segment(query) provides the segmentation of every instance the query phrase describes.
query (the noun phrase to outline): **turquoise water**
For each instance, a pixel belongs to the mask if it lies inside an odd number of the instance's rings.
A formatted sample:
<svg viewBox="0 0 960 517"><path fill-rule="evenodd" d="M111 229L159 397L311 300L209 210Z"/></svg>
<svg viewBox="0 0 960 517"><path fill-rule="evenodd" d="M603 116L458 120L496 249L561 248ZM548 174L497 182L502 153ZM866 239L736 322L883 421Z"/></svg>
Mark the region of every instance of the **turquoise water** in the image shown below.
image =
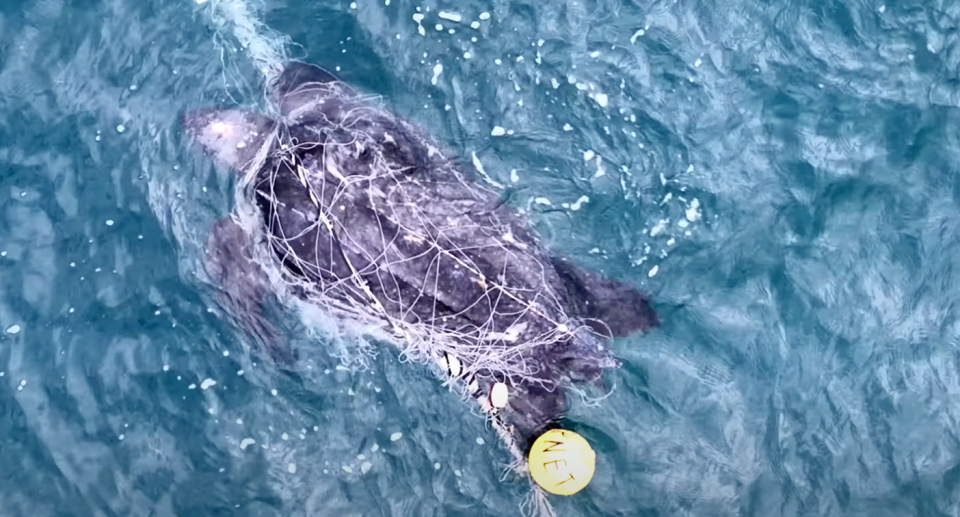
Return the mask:
<svg viewBox="0 0 960 517"><path fill-rule="evenodd" d="M259 21L258 43L288 41L287 53L323 65L427 128L470 164L478 162L514 205L527 211L549 246L651 293L664 324L653 332L613 342L625 366L607 375L614 393L596 406L572 399L569 418L598 451L598 472L589 488L571 498L551 498L558 516L907 516L960 514L960 398L960 324L955 303L960 262L960 38L960 4L928 2L528 2L295 1L247 2L247 20ZM310 331L322 317L275 311L301 358L292 372L275 366L215 309L202 270L202 245L212 223L232 209L233 178L190 147L177 125L184 111L214 104L263 105L261 54L238 43L238 19L217 6L192 0L6 1L0 3L0 460L0 516L97 516L516 515L526 482L499 478L509 457L490 428L420 366L403 362L387 347L363 370L340 369L342 351ZM460 23L438 17L440 10L462 14Z"/></svg>

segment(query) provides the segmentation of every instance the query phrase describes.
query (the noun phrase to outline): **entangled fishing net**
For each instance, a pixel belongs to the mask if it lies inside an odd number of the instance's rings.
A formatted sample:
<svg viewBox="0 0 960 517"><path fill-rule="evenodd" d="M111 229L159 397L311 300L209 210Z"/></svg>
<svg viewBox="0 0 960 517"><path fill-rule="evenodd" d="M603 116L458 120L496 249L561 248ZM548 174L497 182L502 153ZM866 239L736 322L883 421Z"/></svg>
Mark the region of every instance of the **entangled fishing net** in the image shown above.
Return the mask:
<svg viewBox="0 0 960 517"><path fill-rule="evenodd" d="M513 470L526 473L526 459L510 426L485 395L494 383L554 389L559 373L541 359L550 355L542 349L560 346L592 329L567 315L562 285L528 223L504 205L497 194L466 177L458 163L448 158L418 129L386 112L371 98L360 97L340 82L305 83L276 97L272 109L278 121L237 184L237 214L243 228L261 246L255 246L256 260L295 297L315 304L343 321L367 327L380 326L405 359L439 367L447 385L456 386L463 399L475 398L514 457ZM543 515L553 515L544 493L531 482L534 491L525 507ZM463 367L451 372L452 359Z"/></svg>

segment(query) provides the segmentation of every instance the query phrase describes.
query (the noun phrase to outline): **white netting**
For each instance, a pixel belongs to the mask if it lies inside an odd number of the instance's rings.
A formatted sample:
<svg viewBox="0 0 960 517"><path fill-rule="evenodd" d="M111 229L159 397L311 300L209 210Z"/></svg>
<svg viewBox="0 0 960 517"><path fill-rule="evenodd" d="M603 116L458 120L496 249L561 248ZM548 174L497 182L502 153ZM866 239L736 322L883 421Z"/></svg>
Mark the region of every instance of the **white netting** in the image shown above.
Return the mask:
<svg viewBox="0 0 960 517"><path fill-rule="evenodd" d="M499 211L491 210L486 215L437 216L432 206L458 200L422 199L417 177L408 175L410 167L400 166L382 152L384 144L356 124L383 115L377 107L359 106L356 98L338 98L344 92L336 85L311 85L318 90L317 100L288 114L288 120L318 110L317 104L338 102L350 108L334 120L320 110L325 135L350 135L350 141L297 141L283 124L275 130L239 186L241 199L263 196L274 209L263 237L282 255L288 266L280 271L283 282L303 296L335 313L358 321L385 323L395 336L403 339L403 355L422 363L437 362L446 352L462 360L466 374L494 375L503 381L543 384L548 381L538 374L538 366L528 360L531 350L565 341L584 326L573 327L549 284L540 255L512 237L517 221L501 222ZM309 197L317 214L311 223L288 233L276 208L288 210L273 189L282 174L293 174ZM453 262L455 268L464 270L484 291L469 307L453 313L437 307L444 294L437 284L443 268L439 261ZM356 235L340 215L357 204L376 213L377 223L389 223L396 230L381 234L382 243L367 250L368 235ZM389 298L391 289L384 285L370 287L370 280L408 285L412 280L394 274L408 261L430 261L425 270L427 277L411 282L419 288L414 299ZM456 179L471 199L458 201L470 209L497 201L495 195L465 180L454 166L442 166L442 173ZM349 251L341 255L349 270L348 276L334 270L331 256L318 256L330 246L318 245L304 253L303 238L330 239ZM540 272L540 282L506 286L507 269L534 263ZM496 276L485 273L476 256L500 254L503 268ZM351 174L340 170L337 164L359 159L359 153L368 153L366 174ZM469 322L464 313L484 303L489 319L455 328L447 321ZM417 247L420 253L412 256L394 245L398 239ZM423 318L423 303L434 303L432 317ZM320 162L304 164L304 152L318 158ZM352 263L357 255L365 262L361 267ZM259 168L272 167L266 178ZM515 322L504 331L502 321ZM446 205L444 212L457 209Z"/></svg>
<svg viewBox="0 0 960 517"><path fill-rule="evenodd" d="M237 212L241 224L261 246L255 246L260 264L282 263L284 267L267 267L269 275L292 296L320 307L355 328L363 328L399 346L403 358L425 364L444 365L447 357L456 357L463 366L462 374L447 378L448 385L457 381L463 398L476 398L514 457L513 470L526 474L526 460L511 430L481 394L480 383L528 384L553 390L556 374L546 371L537 349L564 343L586 327L566 316L550 267L526 225L500 205L497 195L470 181L413 127L389 115L369 99L360 99L338 83L310 83L277 99L272 109L281 122L275 127L238 183ZM395 140L403 138L428 151L419 167L411 164ZM531 505L544 515L553 514L542 492L535 486ZM293 109L283 103L294 98ZM296 124L307 117L310 124Z"/></svg>

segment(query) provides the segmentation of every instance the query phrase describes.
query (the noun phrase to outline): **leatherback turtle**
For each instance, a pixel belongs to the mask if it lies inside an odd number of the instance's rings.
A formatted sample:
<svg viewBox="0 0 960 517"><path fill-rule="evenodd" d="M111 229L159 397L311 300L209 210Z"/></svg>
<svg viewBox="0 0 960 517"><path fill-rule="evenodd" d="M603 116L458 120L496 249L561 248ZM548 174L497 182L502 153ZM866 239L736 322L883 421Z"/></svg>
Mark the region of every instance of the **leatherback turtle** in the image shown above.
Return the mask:
<svg viewBox="0 0 960 517"><path fill-rule="evenodd" d="M343 318L381 324L406 356L426 364L439 365L447 380L478 401L518 460L537 434L561 418L566 409L566 387L573 381L598 381L602 369L621 365L606 346L609 338L651 328L658 322L647 296L628 285L585 270L545 248L527 220L442 151L426 133L317 66L291 62L272 84L271 115L232 109L205 109L187 114L182 121L190 134L215 160L238 171L237 206L247 217L235 214L216 223L207 244L207 268L231 314L284 361L294 360L263 312L261 302L279 285L287 285L295 296ZM283 282L271 282L266 271L278 272Z"/></svg>

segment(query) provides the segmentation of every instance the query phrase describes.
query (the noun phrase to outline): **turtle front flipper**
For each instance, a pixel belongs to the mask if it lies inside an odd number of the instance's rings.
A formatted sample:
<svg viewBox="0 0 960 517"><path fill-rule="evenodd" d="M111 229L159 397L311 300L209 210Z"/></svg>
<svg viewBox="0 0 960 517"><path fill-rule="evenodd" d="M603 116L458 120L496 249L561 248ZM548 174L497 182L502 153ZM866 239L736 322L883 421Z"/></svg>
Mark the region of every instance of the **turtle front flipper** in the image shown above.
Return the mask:
<svg viewBox="0 0 960 517"><path fill-rule="evenodd" d="M272 358L281 365L292 366L296 360L296 354L291 350L287 341L265 315L264 304L271 292L267 276L253 258L248 237L241 227L230 216L216 222L209 236L206 247L206 271L217 286L215 297L218 303L231 319L269 353Z"/></svg>
<svg viewBox="0 0 960 517"><path fill-rule="evenodd" d="M604 277L594 272L580 267L566 257L552 256L553 266L567 290L569 307L573 314L582 318L599 333L611 337L624 337L636 331L646 331L658 325L660 320L650 304L649 297L628 284Z"/></svg>

